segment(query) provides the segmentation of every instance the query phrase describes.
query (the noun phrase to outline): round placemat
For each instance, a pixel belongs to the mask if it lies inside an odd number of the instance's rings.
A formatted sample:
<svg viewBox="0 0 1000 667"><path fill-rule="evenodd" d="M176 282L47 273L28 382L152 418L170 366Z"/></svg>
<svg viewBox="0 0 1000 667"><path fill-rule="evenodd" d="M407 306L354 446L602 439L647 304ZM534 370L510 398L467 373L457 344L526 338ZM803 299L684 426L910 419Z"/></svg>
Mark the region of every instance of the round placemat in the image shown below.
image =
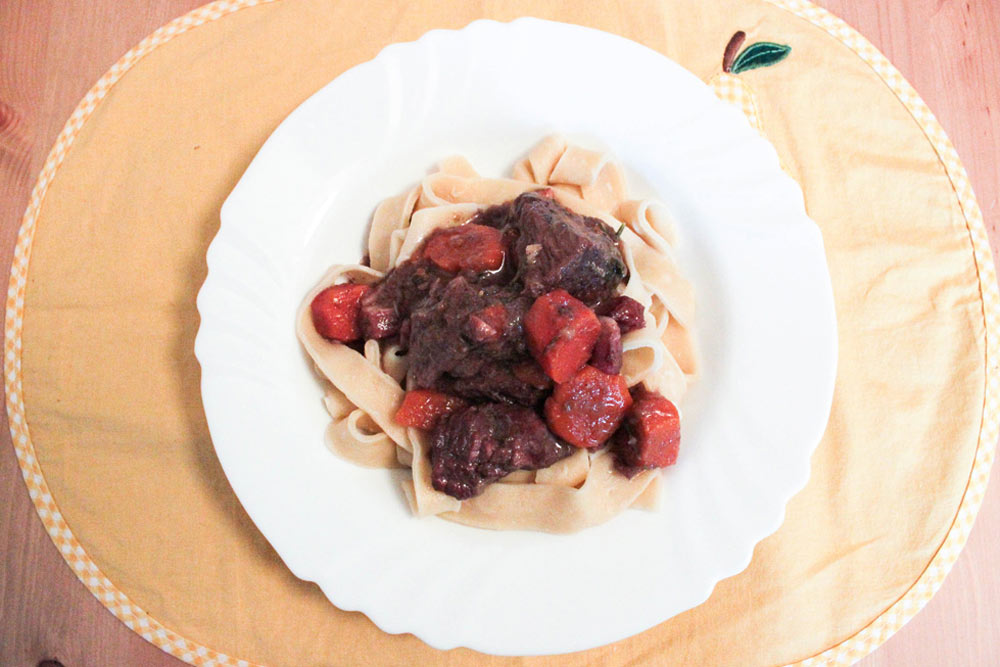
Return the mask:
<svg viewBox="0 0 1000 667"><path fill-rule="evenodd" d="M194 665L510 662L463 649L438 653L410 635L385 635L361 614L337 610L313 584L294 579L253 526L229 487L212 450L201 407L192 345L198 322L194 298L205 276L204 253L218 227L218 208L268 134L302 100L344 70L373 56L385 44L414 39L430 28L458 28L484 15L481 3L400 2L374 10L363 4L287 0L213 3L164 26L123 57L88 93L59 136L34 189L16 246L7 303L4 364L7 406L15 448L32 500L56 545L84 584L121 620L152 643ZM798 0L646 1L611 10L581 3L503 3L484 14L502 21L527 14L586 25L627 36L675 59L741 106L778 149L783 165L802 185L809 213L822 228L837 302L840 349L837 389L827 433L813 457L811 482L789 503L782 529L759 544L747 571L719 583L708 602L635 637L580 654L527 660L552 664L654 662L663 654L685 665L853 662L881 644L929 600L958 556L983 497L998 431L997 327L1000 301L984 225L964 170L937 121L899 73L863 37L823 10ZM791 47L787 58L766 68L721 73L722 52L736 30L748 32L747 44L768 42ZM539 63L556 71L567 63Z"/></svg>

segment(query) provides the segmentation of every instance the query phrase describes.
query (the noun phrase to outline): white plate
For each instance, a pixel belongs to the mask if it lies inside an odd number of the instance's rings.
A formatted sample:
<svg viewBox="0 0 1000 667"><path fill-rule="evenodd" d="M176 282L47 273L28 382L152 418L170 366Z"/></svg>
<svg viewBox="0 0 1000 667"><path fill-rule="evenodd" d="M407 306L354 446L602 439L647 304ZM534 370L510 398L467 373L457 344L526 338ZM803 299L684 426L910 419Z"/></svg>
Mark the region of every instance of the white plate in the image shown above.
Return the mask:
<svg viewBox="0 0 1000 667"><path fill-rule="evenodd" d="M208 252L209 274L197 300L202 321L194 348L202 367L202 397L215 448L231 484L250 516L297 577L315 581L338 608L362 611L387 633L411 632L436 648L463 646L494 654L545 654L581 650L631 636L704 601L718 581L747 567L755 543L779 528L787 501L808 480L810 456L824 430L832 398L836 361L836 329L831 287L820 232L806 215L800 189L779 167L775 151L734 108L717 100L703 83L671 60L626 39L590 29L533 19L504 24L480 20L459 31L431 31L415 42L388 46L373 60L347 71L297 108L268 139L222 208L222 226ZM503 175L538 140L555 129L608 147L674 210L683 239L680 263L696 287L704 373L686 403L681 459L666 472L660 512L628 511L608 523L571 536L481 530L410 515L393 473L359 468L336 458L324 446L325 413L318 384L293 332L297 303L330 264L359 260L371 213L379 200L404 190L441 157L464 153L484 175Z"/></svg>

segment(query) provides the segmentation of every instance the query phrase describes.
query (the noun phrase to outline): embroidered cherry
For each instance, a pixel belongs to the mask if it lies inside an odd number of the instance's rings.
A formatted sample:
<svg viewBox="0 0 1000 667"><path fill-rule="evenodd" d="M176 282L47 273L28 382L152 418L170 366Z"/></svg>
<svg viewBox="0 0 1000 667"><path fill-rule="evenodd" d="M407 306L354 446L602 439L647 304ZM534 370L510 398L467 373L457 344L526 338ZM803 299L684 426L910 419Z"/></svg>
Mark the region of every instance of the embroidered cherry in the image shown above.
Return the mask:
<svg viewBox="0 0 1000 667"><path fill-rule="evenodd" d="M751 123L759 132L763 132L760 109L753 91L738 75L746 71L771 66L786 58L791 50L791 46L769 42L757 42L743 48L746 38L745 31L737 31L728 42L723 55L721 72L712 78L709 83L718 97L740 108Z"/></svg>

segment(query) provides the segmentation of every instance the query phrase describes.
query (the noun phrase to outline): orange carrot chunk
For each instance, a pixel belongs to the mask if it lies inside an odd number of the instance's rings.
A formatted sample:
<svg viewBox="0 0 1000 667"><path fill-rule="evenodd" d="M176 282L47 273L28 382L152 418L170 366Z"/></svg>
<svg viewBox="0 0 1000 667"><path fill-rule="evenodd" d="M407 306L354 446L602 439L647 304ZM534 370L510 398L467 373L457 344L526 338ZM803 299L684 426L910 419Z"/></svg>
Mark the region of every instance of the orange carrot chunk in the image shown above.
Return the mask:
<svg viewBox="0 0 1000 667"><path fill-rule="evenodd" d="M504 246L502 234L498 229L473 223L467 223L461 225L436 231L427 239L423 252L424 256L443 270L455 273L465 270L477 272L500 270L504 259Z"/></svg>
<svg viewBox="0 0 1000 667"><path fill-rule="evenodd" d="M341 284L326 288L314 297L310 307L313 323L317 333L328 340L340 342L349 342L357 340L361 337L359 322L360 300L370 289L368 285L348 284Z"/></svg>
<svg viewBox="0 0 1000 667"><path fill-rule="evenodd" d="M608 374L587 365L567 382L557 385L552 395L545 403L544 410L549 428L557 435L568 443L581 448L594 448L603 445L618 428L632 404L632 399L625 381L621 375Z"/></svg>
<svg viewBox="0 0 1000 667"><path fill-rule="evenodd" d="M400 425L428 430L434 428L440 418L468 405L464 400L438 391L423 389L407 391L402 402L393 419Z"/></svg>
<svg viewBox="0 0 1000 667"><path fill-rule="evenodd" d="M669 400L658 393L640 388L634 394L634 403L621 428L615 435L613 446L619 462L627 469L652 468L670 466L676 462L680 443L680 418L676 406Z"/></svg>
<svg viewBox="0 0 1000 667"><path fill-rule="evenodd" d="M558 289L537 298L524 317L524 329L530 352L548 376L558 383L567 381L581 369L590 357L602 329L595 313L584 304L564 290Z"/></svg>

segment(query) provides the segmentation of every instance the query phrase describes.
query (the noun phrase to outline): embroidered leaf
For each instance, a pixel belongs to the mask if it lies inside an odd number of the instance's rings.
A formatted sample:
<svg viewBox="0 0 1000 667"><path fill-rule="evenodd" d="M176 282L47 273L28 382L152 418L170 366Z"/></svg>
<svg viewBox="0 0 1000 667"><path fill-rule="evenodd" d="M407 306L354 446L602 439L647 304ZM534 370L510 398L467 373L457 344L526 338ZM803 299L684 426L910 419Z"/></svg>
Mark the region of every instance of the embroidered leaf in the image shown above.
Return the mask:
<svg viewBox="0 0 1000 667"><path fill-rule="evenodd" d="M745 71L769 66L781 61L791 52L791 46L767 42L757 42L746 48L736 59L732 64L731 73L738 74Z"/></svg>

